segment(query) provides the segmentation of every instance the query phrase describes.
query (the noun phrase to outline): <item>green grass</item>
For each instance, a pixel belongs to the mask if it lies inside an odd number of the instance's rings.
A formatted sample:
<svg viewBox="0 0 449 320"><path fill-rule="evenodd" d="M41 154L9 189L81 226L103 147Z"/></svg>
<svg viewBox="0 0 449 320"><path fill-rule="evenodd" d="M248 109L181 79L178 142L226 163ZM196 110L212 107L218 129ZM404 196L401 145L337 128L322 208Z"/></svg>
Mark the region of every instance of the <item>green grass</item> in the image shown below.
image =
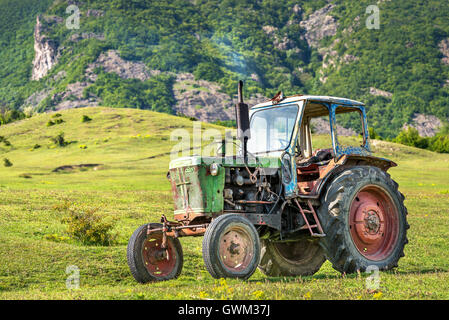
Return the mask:
<svg viewBox="0 0 449 320"><path fill-rule="evenodd" d="M396 271L380 272L380 290L371 293L365 288L367 274L341 276L327 261L318 273L310 277L286 278L269 278L258 271L247 281L234 280L216 281L206 272L201 255L201 238L181 238L184 254L184 268L180 277L172 281L142 285L136 283L129 272L126 260L126 246L129 237L138 226L150 221L157 222L163 213L170 217L173 208L169 184L165 177L168 166L170 146L177 142L169 140L171 130L177 128L192 129L192 121L149 111L131 109L87 108L60 112L65 122L46 128L52 114L42 114L25 120L0 127L0 134L9 140L13 146L0 146L1 158L7 158L13 163L13 167L0 166L0 299L277 299L449 299L449 259L447 254L449 247L449 156L386 142L374 141L374 150L377 155L390 158L400 165L390 171L405 196L409 214L409 243ZM67 226L60 221L65 214L54 209L67 201L72 204L98 209L101 214L116 219L117 244L110 246L86 246L75 240L67 238ZM80 271L80 289L71 290L66 289L66 267L76 265ZM76 169L61 173L52 172L57 166L87 164L102 164L96 169ZM67 146L53 148L50 138L63 130L66 140L73 142ZM82 115L88 115L93 121L81 123ZM203 123L204 128L221 128ZM32 149L37 143L42 147Z"/></svg>

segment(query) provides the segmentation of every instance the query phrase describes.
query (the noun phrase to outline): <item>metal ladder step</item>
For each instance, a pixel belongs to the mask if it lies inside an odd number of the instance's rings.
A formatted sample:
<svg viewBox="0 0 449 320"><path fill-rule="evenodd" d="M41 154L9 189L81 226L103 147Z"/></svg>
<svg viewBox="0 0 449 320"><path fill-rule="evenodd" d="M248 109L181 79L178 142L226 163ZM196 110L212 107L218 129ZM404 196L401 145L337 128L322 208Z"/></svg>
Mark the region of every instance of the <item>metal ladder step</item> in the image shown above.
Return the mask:
<svg viewBox="0 0 449 320"><path fill-rule="evenodd" d="M312 237L325 237L326 235L323 230L320 223L315 211L309 199L307 202L309 209L310 210L304 209L303 209L301 205L297 199L294 199L294 200L298 206L303 217L306 223L306 226L304 226L300 229L308 229ZM305 214L306 213L312 214L316 224L310 225L310 224ZM314 228L318 229L318 233L313 231L312 228Z"/></svg>

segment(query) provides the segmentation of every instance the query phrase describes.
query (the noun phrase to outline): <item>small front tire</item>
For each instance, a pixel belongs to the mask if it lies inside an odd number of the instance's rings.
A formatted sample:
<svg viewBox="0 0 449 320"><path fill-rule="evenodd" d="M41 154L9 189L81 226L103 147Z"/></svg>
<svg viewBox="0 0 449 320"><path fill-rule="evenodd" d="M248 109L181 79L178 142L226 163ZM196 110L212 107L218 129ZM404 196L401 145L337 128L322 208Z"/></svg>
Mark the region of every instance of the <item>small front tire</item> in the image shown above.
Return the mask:
<svg viewBox="0 0 449 320"><path fill-rule="evenodd" d="M213 220L206 230L203 240L203 257L206 268L213 278L234 278L247 279L254 273L259 263L260 255L260 242L258 234L255 228L248 219L237 214L224 214Z"/></svg>
<svg viewBox="0 0 449 320"><path fill-rule="evenodd" d="M128 264L131 272L136 281L140 283L144 283L169 280L176 278L180 275L183 265L183 253L181 244L178 238L167 237L167 250L161 248L162 242L162 232L154 232L147 236L148 223L138 228L133 234L128 242L127 253ZM158 223L151 223L149 228L153 229L163 227Z"/></svg>

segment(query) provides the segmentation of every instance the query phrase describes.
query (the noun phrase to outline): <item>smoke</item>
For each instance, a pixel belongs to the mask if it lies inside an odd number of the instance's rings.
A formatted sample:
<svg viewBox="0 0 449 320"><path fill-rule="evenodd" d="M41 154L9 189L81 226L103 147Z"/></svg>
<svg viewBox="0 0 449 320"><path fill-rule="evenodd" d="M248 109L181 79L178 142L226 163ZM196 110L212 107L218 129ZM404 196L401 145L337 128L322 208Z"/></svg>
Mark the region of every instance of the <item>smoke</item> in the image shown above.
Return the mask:
<svg viewBox="0 0 449 320"><path fill-rule="evenodd" d="M233 47L232 42L227 35L220 35L214 34L211 38L211 40L217 47L221 55L223 64L227 69L231 71L239 74L246 77L252 73L245 58L237 49Z"/></svg>

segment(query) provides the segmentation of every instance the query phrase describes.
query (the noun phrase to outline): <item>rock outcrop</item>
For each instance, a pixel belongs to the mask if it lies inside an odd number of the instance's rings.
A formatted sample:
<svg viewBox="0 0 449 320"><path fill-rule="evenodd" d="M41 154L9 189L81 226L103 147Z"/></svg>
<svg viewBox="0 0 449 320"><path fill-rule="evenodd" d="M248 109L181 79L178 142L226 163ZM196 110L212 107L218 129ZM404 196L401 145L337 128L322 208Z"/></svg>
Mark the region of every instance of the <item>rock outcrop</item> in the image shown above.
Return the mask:
<svg viewBox="0 0 449 320"><path fill-rule="evenodd" d="M105 39L105 37L103 33L98 34L90 32L85 32L87 33L80 33L82 34L76 33L75 32L72 36L71 34L70 40L74 42L77 42L81 40L88 39L96 39L102 41L106 40Z"/></svg>
<svg viewBox="0 0 449 320"><path fill-rule="evenodd" d="M286 36L286 35L281 37L277 34L279 29L273 26L267 25L262 27L263 30L269 37L273 39L273 46L279 50L284 51L292 49L296 49L296 51L300 51L298 47L297 49L293 41Z"/></svg>
<svg viewBox="0 0 449 320"><path fill-rule="evenodd" d="M94 71L98 67L103 68L105 72L117 73L121 78L126 79L135 78L144 81L161 72L157 70L150 70L144 63L140 62L127 61L121 58L117 50L108 50L108 51L101 53L96 61L88 65L85 72L86 79L87 81L69 84L64 92L56 94L52 98L55 104L55 109L59 110L82 107L97 106L101 104L101 99L93 96L85 97L83 94L84 90L97 80L97 76Z"/></svg>
<svg viewBox="0 0 449 320"><path fill-rule="evenodd" d="M447 64L449 64L449 38L442 40L439 44L439 49L442 54L443 54L442 63Z"/></svg>
<svg viewBox="0 0 449 320"><path fill-rule="evenodd" d="M305 20L300 22L300 26L306 30L305 37L309 45L310 46L315 48L319 47L319 43L323 38L336 35L338 24L334 17L329 14L335 6L334 4L329 4L324 7L314 12Z"/></svg>
<svg viewBox="0 0 449 320"><path fill-rule="evenodd" d="M338 70L342 64L347 64L359 60L359 57L349 54L345 54L341 57L335 49L336 45L340 42L340 39L336 38L329 47L323 47L318 49L318 51L323 58L322 67L320 71L320 78L319 78L322 83L325 83L327 79L327 73L326 69L330 67L334 67Z"/></svg>
<svg viewBox="0 0 449 320"><path fill-rule="evenodd" d="M44 77L49 71L57 62L59 56L56 43L45 35L45 20L42 16L38 16L36 20L36 24L34 32L34 43L35 57L33 61L32 75L31 80L38 80Z"/></svg>
<svg viewBox="0 0 449 320"><path fill-rule="evenodd" d="M419 114L415 114L412 120L412 124L404 124L403 129L407 129L408 127L412 127L418 130L419 135L423 137L432 137L436 135L436 134L443 125L442 121L436 117L432 115Z"/></svg>
<svg viewBox="0 0 449 320"><path fill-rule="evenodd" d="M202 121L211 122L218 120L235 120L234 102L226 93L220 92L221 88L218 84L203 80L195 80L193 74L187 73L182 73L177 75L174 87L174 92L177 102L174 110L176 113L195 118ZM245 101L250 106L268 100L268 99L260 95L257 95Z"/></svg>
<svg viewBox="0 0 449 320"><path fill-rule="evenodd" d="M55 110L62 110L75 108L86 107L91 107L99 105L100 101L97 97L90 96L85 98L83 94L84 89L92 84L88 82L75 82L77 83L68 84L64 92L53 95L52 99L55 103Z"/></svg>
<svg viewBox="0 0 449 320"><path fill-rule="evenodd" d="M118 51L114 50L108 50L108 51L101 53L97 60L94 63L90 64L86 70L86 75L94 81L97 79L93 72L95 68L102 67L106 72L110 72L118 74L121 78L126 79L134 78L139 80L144 81L155 75L160 74L160 70L150 70L143 62L139 62L127 61L120 57Z"/></svg>
<svg viewBox="0 0 449 320"><path fill-rule="evenodd" d="M369 89L369 93L372 95L376 96L380 96L388 98L391 98L393 95L393 93L386 91L378 89L374 87L370 87Z"/></svg>

